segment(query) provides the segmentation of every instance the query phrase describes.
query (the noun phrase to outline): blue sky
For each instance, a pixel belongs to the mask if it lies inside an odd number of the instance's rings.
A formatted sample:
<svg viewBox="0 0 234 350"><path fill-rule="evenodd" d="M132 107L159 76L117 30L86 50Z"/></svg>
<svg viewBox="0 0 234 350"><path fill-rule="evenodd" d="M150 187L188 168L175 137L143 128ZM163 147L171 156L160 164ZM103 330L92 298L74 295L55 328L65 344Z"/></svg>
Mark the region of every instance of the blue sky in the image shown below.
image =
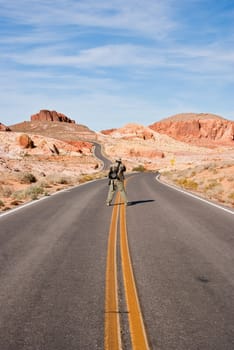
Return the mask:
<svg viewBox="0 0 234 350"><path fill-rule="evenodd" d="M139 123L147 126L157 121L178 113L188 112L217 114L229 120L234 120L234 1L197 0L57 0L0 0L0 122L9 125L30 119L31 114L37 113L41 109L55 110L96 131L116 127L120 127L130 122Z"/></svg>

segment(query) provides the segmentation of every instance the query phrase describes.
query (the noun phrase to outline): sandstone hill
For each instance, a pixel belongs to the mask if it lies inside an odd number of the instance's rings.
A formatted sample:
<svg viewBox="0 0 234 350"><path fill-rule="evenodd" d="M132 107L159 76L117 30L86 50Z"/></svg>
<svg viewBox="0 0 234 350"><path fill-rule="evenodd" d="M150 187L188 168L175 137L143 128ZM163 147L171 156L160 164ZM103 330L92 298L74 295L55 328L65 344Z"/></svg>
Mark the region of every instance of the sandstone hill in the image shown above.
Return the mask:
<svg viewBox="0 0 234 350"><path fill-rule="evenodd" d="M35 121L26 121L10 126L10 129L15 132L43 135L43 136L55 138L66 141L89 140L96 140L96 133L88 128L88 127L80 124L61 122L56 121L50 122L52 121L45 121L37 120Z"/></svg>
<svg viewBox="0 0 234 350"><path fill-rule="evenodd" d="M212 114L204 114L187 113L183 114L178 114L155 123L149 126L149 128L162 134L165 134L177 140L196 145L207 147L216 147L220 145L234 146L234 122L225 119L219 116Z"/></svg>
<svg viewBox="0 0 234 350"><path fill-rule="evenodd" d="M74 123L67 119L46 119L51 114L42 112L42 119L27 121L10 126L11 132L6 132L7 128L2 127L0 134L0 211L34 198L81 182L84 176L101 176L101 164L93 155L93 141L99 142L102 146L103 153L111 160L121 156L129 170L160 171L161 178L211 199L234 207L234 193L233 189L234 179L233 148L233 140L228 139L234 124L218 116L201 114L177 115L166 119L149 127L133 123L127 124L120 128L107 130L97 133L91 130L86 126ZM61 113L56 112L58 116L62 117Z"/></svg>
<svg viewBox="0 0 234 350"><path fill-rule="evenodd" d="M96 133L88 128L88 127L80 124L76 124L74 120L59 112L55 111L44 110L40 110L37 114L35 114L30 117L31 121L26 121L10 126L11 131L26 133L42 135L48 137L56 138L60 140L67 141L92 140L96 140Z"/></svg>
<svg viewBox="0 0 234 350"><path fill-rule="evenodd" d="M2 126L0 136L0 209L5 210L28 200L56 191L65 187L77 184L81 182L86 173L86 177L90 174L97 175L101 168L101 163L93 155L93 142L97 138L96 133L83 125L77 124L72 120L63 114L55 111L42 110L38 113L30 117L31 121L27 121L13 125L9 128ZM10 129L12 132L5 132Z"/></svg>

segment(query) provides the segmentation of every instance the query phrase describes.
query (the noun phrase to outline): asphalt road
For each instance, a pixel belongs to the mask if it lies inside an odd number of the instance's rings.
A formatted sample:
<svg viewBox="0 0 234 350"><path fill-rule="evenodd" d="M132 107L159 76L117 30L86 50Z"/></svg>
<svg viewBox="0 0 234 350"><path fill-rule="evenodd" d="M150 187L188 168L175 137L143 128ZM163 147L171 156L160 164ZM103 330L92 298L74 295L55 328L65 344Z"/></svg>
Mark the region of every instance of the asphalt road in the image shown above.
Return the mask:
<svg viewBox="0 0 234 350"><path fill-rule="evenodd" d="M103 155L102 148L101 144L92 141L92 142L94 145L94 153L97 158L103 162L103 170L105 170L109 169L110 165L111 165L111 161Z"/></svg>
<svg viewBox="0 0 234 350"><path fill-rule="evenodd" d="M106 179L89 183L57 194L29 205L0 216L0 350L89 350L104 349L106 264L108 241L112 213L116 205L106 208L105 203L108 188ZM155 174L142 174L130 175L127 184L127 192L132 205L126 208L126 221L130 252L137 290L150 350L234 350L234 217L232 211L228 212L168 187L155 180ZM131 349L126 319L129 311L121 309L123 349ZM123 298L121 290L118 294ZM124 287L120 282L120 289Z"/></svg>

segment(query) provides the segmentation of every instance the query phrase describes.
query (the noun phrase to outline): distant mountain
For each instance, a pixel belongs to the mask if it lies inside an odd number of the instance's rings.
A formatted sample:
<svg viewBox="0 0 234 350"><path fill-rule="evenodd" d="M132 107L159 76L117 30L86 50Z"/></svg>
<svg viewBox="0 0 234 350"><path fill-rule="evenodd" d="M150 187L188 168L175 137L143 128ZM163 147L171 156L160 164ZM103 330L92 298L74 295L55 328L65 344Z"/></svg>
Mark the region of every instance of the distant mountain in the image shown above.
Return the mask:
<svg viewBox="0 0 234 350"><path fill-rule="evenodd" d="M177 140L188 143L201 146L210 147L214 147L220 145L227 145L234 146L234 122L225 119L219 116L213 114L205 113L198 114L194 113L185 113L181 114L178 114L155 123L148 127L161 134L165 134Z"/></svg>
<svg viewBox="0 0 234 350"><path fill-rule="evenodd" d="M1 123L0 124L0 131L11 131L11 129L7 126Z"/></svg>

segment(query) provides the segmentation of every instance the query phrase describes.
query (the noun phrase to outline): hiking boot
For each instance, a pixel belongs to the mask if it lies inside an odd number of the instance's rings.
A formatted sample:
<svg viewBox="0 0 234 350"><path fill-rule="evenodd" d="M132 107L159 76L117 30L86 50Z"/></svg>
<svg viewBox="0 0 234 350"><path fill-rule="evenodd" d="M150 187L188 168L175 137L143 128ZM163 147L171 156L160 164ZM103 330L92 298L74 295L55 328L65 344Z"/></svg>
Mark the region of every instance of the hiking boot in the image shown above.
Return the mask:
<svg viewBox="0 0 234 350"><path fill-rule="evenodd" d="M111 203L109 202L106 203L107 206L111 206Z"/></svg>

